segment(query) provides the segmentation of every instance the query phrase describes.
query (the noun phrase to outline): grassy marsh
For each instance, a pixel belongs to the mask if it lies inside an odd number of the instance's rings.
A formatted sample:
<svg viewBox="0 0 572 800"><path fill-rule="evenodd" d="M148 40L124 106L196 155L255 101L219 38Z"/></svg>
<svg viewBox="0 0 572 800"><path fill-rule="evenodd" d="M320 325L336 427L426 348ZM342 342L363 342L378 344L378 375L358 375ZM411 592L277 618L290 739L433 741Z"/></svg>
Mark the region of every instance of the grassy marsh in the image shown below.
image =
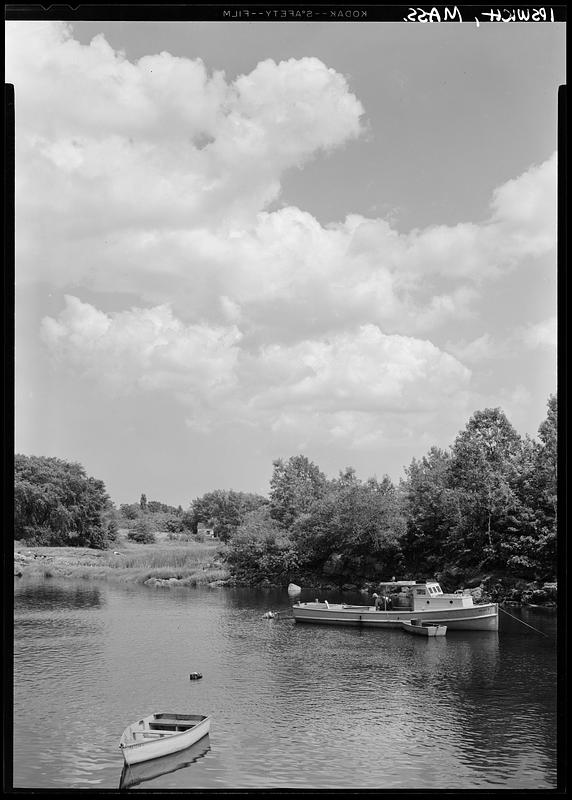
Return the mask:
<svg viewBox="0 0 572 800"><path fill-rule="evenodd" d="M20 543L15 542L14 575L95 579L109 579L140 583L168 581L177 585L204 585L229 578L229 573L220 557L221 543L210 541L203 542L193 541L184 543L162 539L153 544L140 544L132 542L122 535L115 544L113 550L100 551L87 548L57 547L28 547Z"/></svg>

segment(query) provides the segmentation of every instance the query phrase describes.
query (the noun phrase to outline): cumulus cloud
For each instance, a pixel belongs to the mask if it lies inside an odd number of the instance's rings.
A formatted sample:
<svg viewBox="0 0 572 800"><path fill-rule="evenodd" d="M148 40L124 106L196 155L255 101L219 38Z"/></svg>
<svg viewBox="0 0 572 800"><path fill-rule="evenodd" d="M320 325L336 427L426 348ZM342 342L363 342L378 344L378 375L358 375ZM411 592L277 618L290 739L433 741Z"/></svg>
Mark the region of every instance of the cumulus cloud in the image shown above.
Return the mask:
<svg viewBox="0 0 572 800"><path fill-rule="evenodd" d="M241 348L241 334L237 327L218 328L182 324L166 306L106 314L72 296L66 296L66 307L57 318L45 317L42 323L43 337L54 356L77 371L121 393L154 390L174 392L181 402L193 409L192 425L210 427L227 418L231 407L234 421L269 428L279 433L295 427L304 431L310 419L319 422L319 429L335 439L364 440L381 432L373 421L384 411L394 415L403 410L433 413L466 391L471 372L452 356L440 351L430 342L402 336L386 336L372 324L325 339L305 341L288 346L268 345L251 354Z"/></svg>
<svg viewBox="0 0 572 800"><path fill-rule="evenodd" d="M522 342L528 347L533 349L538 348L556 348L557 342L557 320L555 316L545 320L524 326L519 329L516 334L516 339Z"/></svg>
<svg viewBox="0 0 572 800"><path fill-rule="evenodd" d="M402 408L415 409L431 408L439 404L448 393L454 394L468 382L471 373L453 357L440 351L431 342L398 335L384 335L377 326L363 325L356 332L349 331L327 339L304 341L288 347L275 345L262 348L256 359L264 379L263 387L256 398L256 407L277 406L280 399L290 408L299 407L342 410L371 411Z"/></svg>
<svg viewBox="0 0 572 800"><path fill-rule="evenodd" d="M453 355L463 363L478 364L493 359L504 359L514 357L523 352L523 345L526 350L547 349L555 349L557 345L557 321L555 316L545 320L517 327L510 335L502 339L492 337L489 333L485 333L475 339L468 341L462 339L455 342L448 341L445 346L445 350Z"/></svg>
<svg viewBox="0 0 572 800"><path fill-rule="evenodd" d="M445 349L463 362L467 363L476 363L502 355L505 349L492 339L491 335L486 333L470 341L462 340L455 342L447 342Z"/></svg>
<svg viewBox="0 0 572 800"><path fill-rule="evenodd" d="M487 220L398 232L390 221L353 214L326 225L296 206L274 210L285 172L353 142L363 132L365 111L345 77L315 58L262 61L249 73L228 81L222 71L209 71L200 59L180 58L164 52L131 62L98 35L87 47L74 40L71 28L63 23L24 22L6 24L6 79L15 84L17 119L17 243L19 284L41 281L68 294L61 315L43 320L43 339L58 362L118 392L163 391L174 393L185 406L188 425L203 430L230 419L306 441L319 431L331 441L362 447L414 435L407 414L416 412L415 437L422 437L444 408L465 407L471 379L467 366L487 357L494 345L487 335L440 350L427 338L443 324L473 318L484 286L527 260L555 251L556 156L494 190ZM84 286L92 291L129 293L137 297L137 307L109 314L77 298ZM549 323L524 330L521 338L530 346L550 341Z"/></svg>
<svg viewBox="0 0 572 800"><path fill-rule="evenodd" d="M186 401L195 402L196 398L216 397L230 391L236 383L236 369L241 335L236 327L218 328L196 325L185 325L175 318L167 305L146 309L137 308L112 314L106 314L72 296L66 296L64 309L57 319L46 317L42 320L42 335L54 357L77 372L104 382L115 392L128 393L138 390L170 390Z"/></svg>
<svg viewBox="0 0 572 800"><path fill-rule="evenodd" d="M63 23L7 23L6 78L16 85L19 158L26 167L19 183L20 212L33 211L26 189L32 180L38 191L58 197L55 210L44 213L61 219L65 211L71 230L77 220L98 218L94 229L153 225L156 229L192 228L205 223L232 226L243 224L278 195L282 171L302 164L319 150L332 151L360 133L363 107L350 91L345 78L315 58L261 63L250 73L228 83L221 71L209 75L201 60L175 57L165 52L130 62L112 49L100 34L87 47L72 39L71 28Z"/></svg>
<svg viewBox="0 0 572 800"><path fill-rule="evenodd" d="M170 303L184 321L224 325L230 318L243 320L245 337L284 339L308 337L366 322L380 326L388 333L424 335L451 320L471 318L484 284L526 259L553 251L555 239L556 156L494 190L488 220L398 233L388 221L350 214L345 220L324 225L299 208L268 209L279 193L283 173L360 136L364 111L344 77L315 58L265 61L230 83L220 71L210 73L200 59L177 58L165 52L130 62L99 35L87 47L76 41L65 23L7 23L6 76L17 85L17 233L19 282L45 280L64 290L83 284L94 290L135 292L146 305Z"/></svg>

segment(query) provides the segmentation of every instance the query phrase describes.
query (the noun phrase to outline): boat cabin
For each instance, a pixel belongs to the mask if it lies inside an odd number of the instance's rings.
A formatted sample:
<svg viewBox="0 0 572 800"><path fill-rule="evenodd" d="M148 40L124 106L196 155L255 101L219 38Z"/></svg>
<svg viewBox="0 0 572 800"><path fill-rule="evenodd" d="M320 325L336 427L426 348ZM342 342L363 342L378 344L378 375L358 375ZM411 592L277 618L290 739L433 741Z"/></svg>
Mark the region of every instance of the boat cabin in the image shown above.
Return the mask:
<svg viewBox="0 0 572 800"><path fill-rule="evenodd" d="M380 584L380 590L387 601L391 601L389 605L394 610L411 610L416 611L425 610L469 607L473 606L473 599L471 595L457 592L450 594L445 594L437 581L392 581Z"/></svg>

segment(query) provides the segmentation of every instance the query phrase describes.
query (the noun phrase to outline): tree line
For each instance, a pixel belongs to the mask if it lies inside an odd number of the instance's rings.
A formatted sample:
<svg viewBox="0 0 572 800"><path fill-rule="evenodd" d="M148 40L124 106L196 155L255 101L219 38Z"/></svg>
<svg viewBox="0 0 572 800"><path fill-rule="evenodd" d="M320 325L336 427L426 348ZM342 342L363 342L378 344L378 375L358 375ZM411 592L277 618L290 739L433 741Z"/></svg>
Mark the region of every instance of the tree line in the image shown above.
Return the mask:
<svg viewBox="0 0 572 800"><path fill-rule="evenodd" d="M303 454L274 461L268 497L257 494L217 489L194 499L186 510L141 497L139 502L114 507L102 481L87 476L82 466L54 458L15 456L15 538L36 544L108 547L116 540L118 527L128 527L132 539L152 542L155 530L166 530L174 537L196 536L201 523L213 529L234 579L248 584L325 581L341 586L385 579L397 574L405 578L434 577L455 586L478 574L508 574L527 580L550 580L556 572L557 478L557 398L551 394L537 440L519 435L500 408L476 411L448 449L433 447L421 459L414 458L397 485L389 477L360 479L352 467L347 467L331 480Z"/></svg>
<svg viewBox="0 0 572 800"><path fill-rule="evenodd" d="M448 450L433 447L420 459L414 458L397 486L389 478L360 480L352 468L345 468L335 480L328 480L318 467L302 455L275 461L268 503L246 514L228 541L227 562L236 578L246 582L309 583L326 578L335 586L354 585L361 586L397 575L410 579L435 577L452 587L476 577L508 574L516 579L548 581L556 574L557 514L557 399L549 396L547 414L538 431L538 440L520 436L499 407L475 412Z"/></svg>

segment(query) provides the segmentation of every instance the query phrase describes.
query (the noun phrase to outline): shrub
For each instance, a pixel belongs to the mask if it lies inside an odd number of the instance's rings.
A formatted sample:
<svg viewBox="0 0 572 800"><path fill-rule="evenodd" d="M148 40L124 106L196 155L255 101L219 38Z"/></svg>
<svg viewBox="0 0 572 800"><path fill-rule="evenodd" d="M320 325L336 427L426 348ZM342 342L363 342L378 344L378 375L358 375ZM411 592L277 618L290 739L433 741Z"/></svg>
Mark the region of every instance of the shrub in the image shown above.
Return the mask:
<svg viewBox="0 0 572 800"><path fill-rule="evenodd" d="M41 546L52 546L54 543L57 544L58 535L48 527L34 526L30 525L23 528L21 540L25 545L30 547Z"/></svg>
<svg viewBox="0 0 572 800"><path fill-rule="evenodd" d="M132 530L129 531L128 535L128 539L144 544L154 543L156 541L154 532L152 531L151 526L147 519L141 518L136 523Z"/></svg>

